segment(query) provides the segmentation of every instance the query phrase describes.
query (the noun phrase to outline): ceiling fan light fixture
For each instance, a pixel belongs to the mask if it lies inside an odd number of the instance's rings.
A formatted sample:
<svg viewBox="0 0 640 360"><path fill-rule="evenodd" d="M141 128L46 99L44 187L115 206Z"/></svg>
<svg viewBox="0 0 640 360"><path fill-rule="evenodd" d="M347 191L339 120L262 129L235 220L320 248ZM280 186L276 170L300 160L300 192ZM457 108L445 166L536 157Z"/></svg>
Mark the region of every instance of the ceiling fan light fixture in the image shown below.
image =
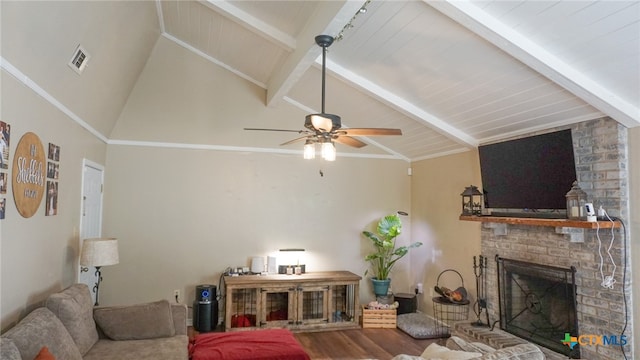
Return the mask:
<svg viewBox="0 0 640 360"><path fill-rule="evenodd" d="M305 124L304 126L310 130L315 131L331 132L331 131L339 129L341 126L341 120L340 116L332 114L322 113L316 114L310 114L305 117Z"/></svg>
<svg viewBox="0 0 640 360"><path fill-rule="evenodd" d="M322 143L322 147L321 151L323 159L326 161L335 161L336 159L336 149L332 141L330 140L329 140Z"/></svg>
<svg viewBox="0 0 640 360"><path fill-rule="evenodd" d="M308 160L316 158L315 157L316 150L315 147L315 143L309 139L307 139L303 148L303 158Z"/></svg>
<svg viewBox="0 0 640 360"><path fill-rule="evenodd" d="M279 131L284 132L295 132L305 135L298 138L282 143L281 145L288 145L299 141L306 140L303 150L303 155L304 159L314 159L316 154L315 144L321 144L321 154L323 159L327 161L334 161L336 158L336 150L334 141L344 145L359 148L367 145L354 137L363 136L402 135L401 129L376 128L350 128L341 130L341 117L337 115L325 113L326 56L327 48L337 39L329 35L319 35L315 37L316 44L322 48L322 73L321 96L321 111L318 113L306 115L304 126L307 130L262 129L252 128L245 128L245 130ZM362 10L369 4L372 0L367 0Z"/></svg>

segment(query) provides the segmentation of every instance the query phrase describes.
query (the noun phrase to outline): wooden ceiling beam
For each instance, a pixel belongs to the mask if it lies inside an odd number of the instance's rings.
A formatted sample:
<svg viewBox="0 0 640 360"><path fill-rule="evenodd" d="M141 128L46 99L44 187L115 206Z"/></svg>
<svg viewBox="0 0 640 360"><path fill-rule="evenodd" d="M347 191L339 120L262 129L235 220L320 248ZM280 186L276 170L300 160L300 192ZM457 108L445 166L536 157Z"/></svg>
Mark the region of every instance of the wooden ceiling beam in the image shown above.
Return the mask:
<svg viewBox="0 0 640 360"><path fill-rule="evenodd" d="M279 46L288 51L293 51L296 47L296 39L288 34L265 22L249 14L235 6L230 1L212 0L199 1L204 5L247 29L248 30Z"/></svg>
<svg viewBox="0 0 640 360"><path fill-rule="evenodd" d="M298 45L287 58L283 66L276 71L268 82L267 87L266 102L267 106L273 106L282 100L323 51L315 42L315 36L324 34L336 36L344 26L363 5L357 1L342 1L325 1L319 2L317 8L296 39Z"/></svg>

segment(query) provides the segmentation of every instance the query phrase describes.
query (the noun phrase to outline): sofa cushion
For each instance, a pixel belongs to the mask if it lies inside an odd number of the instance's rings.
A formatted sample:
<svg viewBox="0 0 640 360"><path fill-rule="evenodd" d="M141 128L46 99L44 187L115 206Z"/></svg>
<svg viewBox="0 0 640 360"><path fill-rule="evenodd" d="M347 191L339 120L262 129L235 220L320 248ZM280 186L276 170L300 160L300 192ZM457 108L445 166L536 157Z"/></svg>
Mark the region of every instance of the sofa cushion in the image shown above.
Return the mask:
<svg viewBox="0 0 640 360"><path fill-rule="evenodd" d="M468 342L461 338L456 336L451 336L446 343L446 347L452 350L458 350L470 352L476 352L484 354L489 353L495 351L495 349L485 344L478 342Z"/></svg>
<svg viewBox="0 0 640 360"><path fill-rule="evenodd" d="M482 357L483 353L473 352L469 352L447 349L449 348L436 344L438 343L431 343L425 350L421 355L422 358L427 359L457 360L462 360L473 359Z"/></svg>
<svg viewBox="0 0 640 360"><path fill-rule="evenodd" d="M544 353L536 346L532 344L518 344L520 345L511 346L496 350L493 352L484 355L479 359L486 360L544 360L545 358Z"/></svg>
<svg viewBox="0 0 640 360"><path fill-rule="evenodd" d="M123 360L156 360L160 359L181 360L188 360L188 335L178 335L173 337L141 340L115 341L107 339L100 339L89 352L85 355L84 360L110 360L114 359Z"/></svg>
<svg viewBox="0 0 640 360"><path fill-rule="evenodd" d="M22 360L20 353L14 342L10 338L0 337L0 359L5 360Z"/></svg>
<svg viewBox="0 0 640 360"><path fill-rule="evenodd" d="M75 342L81 354L85 355L88 351L98 340L98 334L93 316L93 302L89 288L86 284L76 284L69 287L61 292L50 295L46 302L46 306L60 319Z"/></svg>
<svg viewBox="0 0 640 360"><path fill-rule="evenodd" d="M72 360L81 360L82 356L79 351L74 341L58 317L45 307L41 307L36 309L30 313L14 327L7 331L3 336L12 340L19 351L22 358L26 360L34 359L43 346L47 346L50 351L57 359Z"/></svg>
<svg viewBox="0 0 640 360"><path fill-rule="evenodd" d="M97 324L106 336L113 340L134 340L149 339L175 336L175 330L171 313L170 303L166 300L142 304L125 306L94 308L94 317Z"/></svg>

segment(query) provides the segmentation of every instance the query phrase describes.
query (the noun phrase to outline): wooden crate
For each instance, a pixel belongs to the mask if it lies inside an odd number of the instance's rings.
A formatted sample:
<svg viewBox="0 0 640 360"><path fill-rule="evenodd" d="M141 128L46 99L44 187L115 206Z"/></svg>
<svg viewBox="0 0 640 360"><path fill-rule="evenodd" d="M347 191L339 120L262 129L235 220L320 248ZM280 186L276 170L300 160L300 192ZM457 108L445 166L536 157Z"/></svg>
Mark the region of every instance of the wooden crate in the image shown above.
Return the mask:
<svg viewBox="0 0 640 360"><path fill-rule="evenodd" d="M387 309L383 310L379 309L368 309L363 306L363 311L361 319L362 328L396 328L396 309Z"/></svg>

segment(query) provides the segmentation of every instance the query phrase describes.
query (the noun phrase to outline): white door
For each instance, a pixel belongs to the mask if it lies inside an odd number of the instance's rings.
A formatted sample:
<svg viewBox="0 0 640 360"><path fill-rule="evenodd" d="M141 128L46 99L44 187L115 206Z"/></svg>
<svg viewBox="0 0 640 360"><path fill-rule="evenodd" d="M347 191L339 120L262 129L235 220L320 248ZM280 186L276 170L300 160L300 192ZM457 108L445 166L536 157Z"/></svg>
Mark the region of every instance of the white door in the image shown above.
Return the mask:
<svg viewBox="0 0 640 360"><path fill-rule="evenodd" d="M104 168L100 165L89 161L85 159L83 162L83 170L81 196L81 214L79 243L81 252L83 239L101 237L102 212L102 205L103 199L102 195ZM82 266L79 267L78 283L86 283L91 291L94 304L96 295L94 289L97 279L95 272L95 267L89 267L88 271L82 271Z"/></svg>

